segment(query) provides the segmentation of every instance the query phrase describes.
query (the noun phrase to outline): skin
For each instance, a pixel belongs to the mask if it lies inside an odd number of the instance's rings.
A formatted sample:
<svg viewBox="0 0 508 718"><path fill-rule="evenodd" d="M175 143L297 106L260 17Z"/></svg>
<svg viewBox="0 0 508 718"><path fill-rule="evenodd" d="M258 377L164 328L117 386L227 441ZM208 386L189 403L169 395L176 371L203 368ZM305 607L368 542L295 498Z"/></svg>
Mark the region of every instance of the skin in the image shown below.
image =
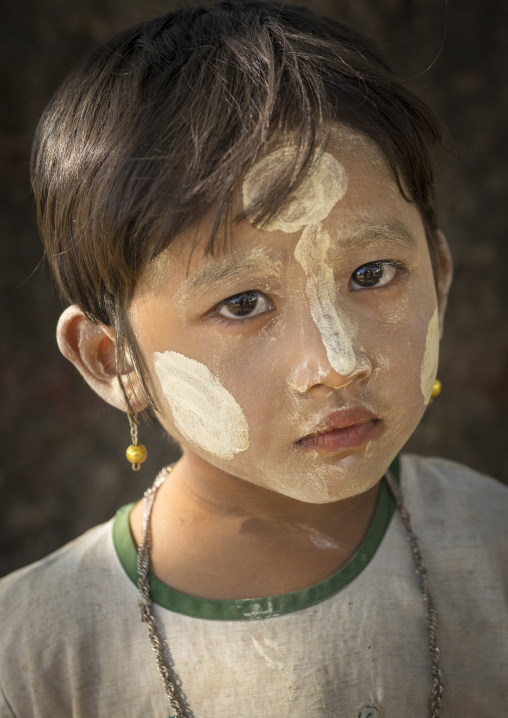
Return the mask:
<svg viewBox="0 0 508 718"><path fill-rule="evenodd" d="M171 408L173 418L180 431L192 442L209 451L216 456L230 459L237 453L248 448L248 425L242 410L228 391L218 382L205 365L176 352L154 353L155 370L166 400Z"/></svg>
<svg viewBox="0 0 508 718"><path fill-rule="evenodd" d="M300 230L309 225L316 225L326 218L335 204L344 196L347 190L347 174L343 166L329 153L324 152L318 156L303 182L298 186L293 195L285 204L267 226L262 227L267 231L280 230L287 233L292 233ZM267 182L274 173L280 170L281 164L287 166L289 172L296 155L294 148L286 145L265 156L247 173L242 186L242 198L244 208L248 214L249 208L263 192Z"/></svg>
<svg viewBox="0 0 508 718"><path fill-rule="evenodd" d="M439 356L439 322L437 308L429 322L426 338L425 349L421 367L421 390L426 404L428 404L431 397L433 386L437 371Z"/></svg>
<svg viewBox="0 0 508 718"><path fill-rule="evenodd" d="M327 255L334 245L331 235L320 223L305 228L295 250L295 258L302 267L307 279L306 288L312 318L319 330L330 364L338 374L346 376L354 371L357 359L354 349L351 330L348 331L347 320L336 309L336 301L335 280L333 268L327 261Z"/></svg>
<svg viewBox="0 0 508 718"><path fill-rule="evenodd" d="M183 454L172 475L159 491L153 514L153 564L155 575L179 591L210 598L236 598L269 595L300 589L326 577L346 563L362 541L373 514L382 475L420 421L427 402L421 386L429 324L439 305L423 224L417 208L401 196L378 150L364 138L351 138L330 150L347 175L347 190L320 222L330 239L323 270L335 277L334 305L338 323L348 327L348 339L354 359L345 369L333 367L312 309L308 273L294 254L305 230L259 229L245 219L234 227L234 245L228 254L205 255L206 231L194 252L184 240L175 243L141 280L131 307L131 321L150 368L163 427L181 443ZM204 366L239 406L248 426L248 445L226 457L190 438L178 426L155 370L156 360L172 351ZM333 411L361 406L374 413L384 425L382 434L358 447L334 453L303 449L297 441L315 430L318 424ZM258 290L260 312L248 319L229 319L218 314L225 299L250 290ZM353 272L368 262L396 262L398 269L384 264L389 281L382 286L357 290L351 280ZM441 320L451 269L445 244L441 245L440 312ZM62 322L61 335L77 355L76 316L72 335ZM134 539L140 540L141 505L130 516ZM114 384L114 378L101 384L106 399ZM243 202L241 192L234 200L239 211ZM103 343L101 367L108 364ZM105 331L113 344L113 333Z"/></svg>

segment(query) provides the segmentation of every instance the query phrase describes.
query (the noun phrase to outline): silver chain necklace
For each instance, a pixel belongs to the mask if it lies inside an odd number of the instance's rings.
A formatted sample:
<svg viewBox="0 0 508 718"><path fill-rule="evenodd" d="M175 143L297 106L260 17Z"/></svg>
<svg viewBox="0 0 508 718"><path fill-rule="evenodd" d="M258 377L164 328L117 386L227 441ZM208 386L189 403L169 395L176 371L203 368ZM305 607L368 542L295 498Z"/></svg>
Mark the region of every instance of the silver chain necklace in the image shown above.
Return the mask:
<svg viewBox="0 0 508 718"><path fill-rule="evenodd" d="M150 593L149 578L151 539L150 517L156 493L172 470L172 466L167 466L159 472L152 487L146 490L144 497L144 507L142 521L142 538L137 554L137 566L139 597L138 602L141 613L141 620L147 624L149 638L156 657L157 668L162 679L169 702L176 718L188 718L177 695L177 691L163 653L162 643L157 631L156 620ZM420 579L421 589L429 638L429 645L432 667L432 688L430 706L430 718L438 718L442 712L443 679L440 658L440 651L437 638L437 623L436 612L429 586L427 571L424 564L419 542L413 530L410 516L405 506L401 490L390 471L385 472L384 478L394 498L404 526L411 549L416 572Z"/></svg>

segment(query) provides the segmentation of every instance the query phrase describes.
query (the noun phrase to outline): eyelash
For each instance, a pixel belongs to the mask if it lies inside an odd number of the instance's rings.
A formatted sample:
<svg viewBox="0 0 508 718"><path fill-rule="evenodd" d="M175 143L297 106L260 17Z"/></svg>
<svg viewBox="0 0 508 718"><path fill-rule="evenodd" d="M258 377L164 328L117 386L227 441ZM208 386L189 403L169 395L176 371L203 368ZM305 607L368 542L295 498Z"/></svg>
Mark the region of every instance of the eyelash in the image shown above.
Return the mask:
<svg viewBox="0 0 508 718"><path fill-rule="evenodd" d="M384 284L380 285L365 286L363 287L360 286L355 289L348 288L351 291L360 291L370 289L376 289L380 290L394 286L397 286L401 282L403 275L409 271L407 265L402 262L394 260L375 260L377 261L368 262L356 268L351 275L350 280L350 285L353 280L354 274L365 267L377 265L388 265L398 271L394 278L393 278Z"/></svg>
<svg viewBox="0 0 508 718"><path fill-rule="evenodd" d="M233 324L243 324L247 322L255 320L270 313L275 307L273 303L265 293L260 290L251 289L228 297L219 303L211 315L212 319L220 323L230 326ZM269 311L259 313L249 317L239 317L235 319L222 316L219 312L229 301L237 297L248 294L251 293L255 293L268 299L271 306L270 307Z"/></svg>
<svg viewBox="0 0 508 718"><path fill-rule="evenodd" d="M256 314L250 317L241 317L234 319L222 316L219 312L226 304L230 300L249 293L256 293L268 298L266 294L260 290L249 289L249 290L232 295L221 301L210 315L213 320L227 326L234 324L243 324L257 319L270 313L274 307L271 307L269 311ZM398 271L398 275L384 285L378 286L366 287L354 289L349 289L349 291L363 291L367 289L376 289L381 290L399 284L403 275L408 272L408 267L402 262L394 260L379 260L368 262L356 268L351 275L349 282L353 281L353 275L362 268L371 265L389 265ZM270 304L273 304L270 299Z"/></svg>

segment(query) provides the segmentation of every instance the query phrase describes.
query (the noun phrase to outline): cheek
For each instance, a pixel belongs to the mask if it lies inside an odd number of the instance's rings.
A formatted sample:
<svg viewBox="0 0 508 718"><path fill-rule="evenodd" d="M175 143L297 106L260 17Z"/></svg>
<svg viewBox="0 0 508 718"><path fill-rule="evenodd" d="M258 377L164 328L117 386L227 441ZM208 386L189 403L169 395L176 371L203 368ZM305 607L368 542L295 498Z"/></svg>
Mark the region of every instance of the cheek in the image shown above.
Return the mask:
<svg viewBox="0 0 508 718"><path fill-rule="evenodd" d="M436 308L428 326L425 343L425 347L420 372L420 387L425 403L428 404L432 393L433 385L437 371L439 355L439 327L438 310Z"/></svg>
<svg viewBox="0 0 508 718"><path fill-rule="evenodd" d="M412 416L420 418L430 397L437 369L439 342L439 331L438 316L434 298L430 294L426 296L420 294L400 301L392 312L383 316L382 321L374 322L359 322L359 337L358 348L365 352L371 362L373 370L370 380L365 382L362 390L364 398L375 402L378 398L382 404L382 409L389 413L394 421L398 416L407 422Z"/></svg>
<svg viewBox="0 0 508 718"><path fill-rule="evenodd" d="M167 402L178 431L191 443L219 458L231 460L237 454L246 450L249 445L249 432L247 420L239 404L232 395L211 372L206 365L173 351L155 352L153 356L155 372L158 378L162 392Z"/></svg>
<svg viewBox="0 0 508 718"><path fill-rule="evenodd" d="M418 289L406 303L402 303L403 315L397 318L392 326L395 331L392 338L394 350L390 364L396 369L397 377L392 373L395 391L398 385L405 388L406 400L423 410L430 399L437 370L439 354L439 325L437 301L434 291L423 291L426 286L434 287L430 277L428 282Z"/></svg>

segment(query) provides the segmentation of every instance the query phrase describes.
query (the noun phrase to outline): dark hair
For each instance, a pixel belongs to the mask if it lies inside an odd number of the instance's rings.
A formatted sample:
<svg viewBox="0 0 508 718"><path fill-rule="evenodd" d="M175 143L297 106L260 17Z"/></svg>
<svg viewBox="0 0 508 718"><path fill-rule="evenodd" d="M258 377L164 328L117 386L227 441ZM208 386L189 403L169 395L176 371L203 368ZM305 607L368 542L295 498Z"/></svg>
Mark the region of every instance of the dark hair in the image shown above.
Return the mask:
<svg viewBox="0 0 508 718"><path fill-rule="evenodd" d="M119 365L128 352L149 396L148 373L128 320L128 310L140 273L176 236L211 212L215 219L208 250L212 251L218 226L227 214L233 187L273 139L289 132L299 150L293 172L282 176L254 208L257 221L269 220L303 177L325 132L338 122L369 135L385 154L402 194L420 209L435 266L438 226L432 155L442 139L441 123L428 105L394 75L369 40L343 23L324 18L303 7L256 0L226 0L167 14L137 25L96 50L71 73L46 110L35 134L32 162L32 179L37 205L39 226L48 258L62 292L69 302L77 304L92 321L116 326Z"/></svg>

